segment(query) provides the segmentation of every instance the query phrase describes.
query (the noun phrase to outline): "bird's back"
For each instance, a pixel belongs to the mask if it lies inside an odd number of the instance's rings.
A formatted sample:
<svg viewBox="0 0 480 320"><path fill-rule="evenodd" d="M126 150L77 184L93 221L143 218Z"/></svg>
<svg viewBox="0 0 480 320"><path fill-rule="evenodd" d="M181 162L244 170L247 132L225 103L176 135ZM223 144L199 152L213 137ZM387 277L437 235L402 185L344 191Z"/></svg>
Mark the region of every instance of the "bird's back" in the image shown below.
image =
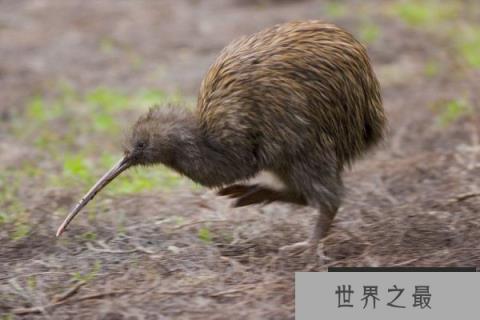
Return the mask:
<svg viewBox="0 0 480 320"><path fill-rule="evenodd" d="M333 145L339 161L348 163L382 138L385 122L379 85L373 72L364 47L349 34L336 26L315 21L305 21L278 25L247 37L240 38L224 48L205 76L199 93L197 109L203 130L214 139L234 145L250 143L255 144L263 158L302 152L314 146Z"/></svg>

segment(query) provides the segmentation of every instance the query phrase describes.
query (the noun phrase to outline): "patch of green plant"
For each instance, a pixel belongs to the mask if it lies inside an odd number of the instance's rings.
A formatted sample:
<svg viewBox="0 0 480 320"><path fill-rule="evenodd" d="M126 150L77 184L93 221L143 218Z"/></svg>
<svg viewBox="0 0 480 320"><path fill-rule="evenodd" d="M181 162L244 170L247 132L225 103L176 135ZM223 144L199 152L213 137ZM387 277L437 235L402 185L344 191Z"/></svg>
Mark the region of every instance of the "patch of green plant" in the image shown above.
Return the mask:
<svg viewBox="0 0 480 320"><path fill-rule="evenodd" d="M33 142L35 146L45 150L50 149L53 145L58 139L58 138L55 133L46 128L45 130L38 130L41 131L37 133L35 138L34 138Z"/></svg>
<svg viewBox="0 0 480 320"><path fill-rule="evenodd" d="M70 155L63 155L56 161L60 161L62 166L62 170L60 175L53 175L49 176L49 185L56 187L70 187L76 185L81 185L84 187L91 187L100 177L101 173L96 169L95 162L91 161L89 156L82 154L72 154Z"/></svg>
<svg viewBox="0 0 480 320"><path fill-rule="evenodd" d="M155 187L155 183L153 177L147 177L139 175L132 176L131 174L126 174L123 178L119 180L113 185L109 191L110 193L117 194L137 193L139 192L151 190Z"/></svg>
<svg viewBox="0 0 480 320"><path fill-rule="evenodd" d="M157 105L168 102L169 99L172 99L166 93L160 90L141 90L133 99L133 104L140 106L145 106L149 107L155 105Z"/></svg>
<svg viewBox="0 0 480 320"><path fill-rule="evenodd" d="M45 122L47 120L56 118L62 114L63 106L58 102L49 103L39 96L35 96L27 103L27 107L26 112L29 119L41 123Z"/></svg>
<svg viewBox="0 0 480 320"><path fill-rule="evenodd" d="M35 290L37 287L37 280L35 276L28 276L26 280L27 288L31 291Z"/></svg>
<svg viewBox="0 0 480 320"><path fill-rule="evenodd" d="M139 108L147 108L158 103L160 105L165 103L178 101L182 97L178 94L167 95L164 91L152 89L144 89L133 95L128 95L117 90L101 87L86 94L85 98L85 102L94 106L97 106L110 111L127 108L127 107L136 109Z"/></svg>
<svg viewBox="0 0 480 320"><path fill-rule="evenodd" d="M402 19L407 24L414 27L425 26L431 26L453 18L458 12L458 7L456 3L451 1L427 0L422 1L410 0L403 0L395 3L393 7L393 13Z"/></svg>
<svg viewBox="0 0 480 320"><path fill-rule="evenodd" d="M94 198L89 205L90 209L86 211L87 215L87 220L92 224L96 221L97 217L97 213L98 207L96 199Z"/></svg>
<svg viewBox="0 0 480 320"><path fill-rule="evenodd" d="M201 227L198 231L198 238L204 242L207 243L211 243L212 241L212 237L211 233L208 228L204 227Z"/></svg>
<svg viewBox="0 0 480 320"><path fill-rule="evenodd" d="M96 131L107 132L111 132L113 133L118 131L119 127L117 123L114 118L111 114L99 112L95 112L93 115L93 120L94 128Z"/></svg>
<svg viewBox="0 0 480 320"><path fill-rule="evenodd" d="M110 191L112 193L118 194L135 193L157 189L172 189L178 186L182 181L181 177L171 170L159 167L161 168L138 168L125 173L121 179L115 179L119 181L113 182Z"/></svg>
<svg viewBox="0 0 480 320"><path fill-rule="evenodd" d="M172 216L175 225L179 226L185 223L186 219L184 217L180 216L174 216L173 218Z"/></svg>
<svg viewBox="0 0 480 320"><path fill-rule="evenodd" d="M99 45L100 52L101 52L104 54L108 55L112 54L115 48L114 42L112 39L108 38L102 38Z"/></svg>
<svg viewBox="0 0 480 320"><path fill-rule="evenodd" d="M234 235L230 232L224 231L226 232L222 233L221 238L222 236L222 242L225 243L232 243L234 240Z"/></svg>
<svg viewBox="0 0 480 320"><path fill-rule="evenodd" d="M37 166L33 163L28 161L25 161L20 167L21 172L22 170L23 175L31 178L33 177L37 177L41 175L42 175L43 171Z"/></svg>
<svg viewBox="0 0 480 320"><path fill-rule="evenodd" d="M115 224L115 229L117 234L126 234L127 230L126 225L126 221L125 214L121 213L116 213L116 218L114 222Z"/></svg>
<svg viewBox="0 0 480 320"><path fill-rule="evenodd" d="M204 190L204 188L201 184L188 180L190 189L195 192L195 191L199 191Z"/></svg>
<svg viewBox="0 0 480 320"><path fill-rule="evenodd" d="M156 189L172 189L179 186L183 180L181 176L173 171L162 167L137 167L129 170L125 172L111 183L107 190L111 194L120 194L135 193L153 190ZM118 160L111 154L103 153L100 159L101 166L106 170L112 166Z"/></svg>
<svg viewBox="0 0 480 320"><path fill-rule="evenodd" d="M0 319L3 320L13 320L14 318L13 314L9 313L5 313L7 314L2 315Z"/></svg>
<svg viewBox="0 0 480 320"><path fill-rule="evenodd" d="M117 90L103 87L99 87L89 92L85 96L85 102L98 107L111 111L124 108L128 106L129 99L127 95Z"/></svg>
<svg viewBox="0 0 480 320"><path fill-rule="evenodd" d="M457 100L452 100L441 106L437 119L438 123L442 126L446 126L450 124L460 118L470 113L471 111L471 107L466 100L462 99Z"/></svg>
<svg viewBox="0 0 480 320"><path fill-rule="evenodd" d="M131 65L133 69L137 70L143 65L144 61L140 55L134 52L130 52L129 55L129 60Z"/></svg>
<svg viewBox="0 0 480 320"><path fill-rule="evenodd" d="M469 26L462 29L457 38L458 43L457 45L461 54L467 63L472 67L476 68L480 68L480 27Z"/></svg>
<svg viewBox="0 0 480 320"><path fill-rule="evenodd" d="M63 120L71 129L80 128L81 133L85 133L85 125L90 125L95 132L108 132L113 134L118 133L120 129L119 122L116 115L117 111L128 108L137 109L146 109L151 106L157 104L161 105L170 102L176 102L181 100L180 95L168 95L159 90L142 90L138 93L131 95L127 94L115 89L104 87L100 87L90 91L81 97L68 83L60 83L57 89L58 93L54 97L47 99L41 96L33 96L26 106L26 117L30 122L29 129L26 131L23 125L24 121L18 121L16 131L20 135L26 137L30 133L35 132L34 141L36 146L44 148L52 144L57 142L58 138L48 125L48 122L61 116L65 118ZM87 115L91 118L79 121ZM78 113L77 109L83 111ZM78 123L82 123L81 127Z"/></svg>
<svg viewBox="0 0 480 320"><path fill-rule="evenodd" d="M48 153L61 169L61 175L46 175L45 177L52 186L62 187L75 185L80 183L84 185L91 185L118 159L111 157L106 161L97 156L106 149L99 150L99 144L91 143L85 145L83 141L96 141L103 134L110 134L116 137L123 125L121 115L118 111L129 109L142 110L156 104L161 105L171 102L184 101L180 94L167 94L160 90L140 90L134 94L128 94L116 89L101 87L90 91L83 95L78 94L67 82L61 82L55 89L56 93L46 98L37 95L31 99L26 107L25 117L15 125L20 138L29 139L30 143ZM129 170L113 182L106 190L112 193L132 193L160 188L172 188L178 186L182 179L170 170L158 168L141 169ZM68 131L56 130L58 122L50 122L62 116L62 125L68 127ZM38 176L41 172L33 166L27 167L29 177ZM65 152L72 150L78 150L79 145L82 149L83 153L74 155ZM25 119L29 121L28 131L24 129Z"/></svg>
<svg viewBox="0 0 480 320"><path fill-rule="evenodd" d="M158 167L135 167L124 172L107 186L104 192L108 194L123 194L136 193L154 190L170 190L177 187L183 183L184 179L178 174L168 168ZM58 187L63 187L75 185L80 183L86 187L93 185L101 176L105 172L112 167L114 163L118 161L118 158L108 153L104 153L97 159L91 162L87 156L82 154L74 155L68 155L63 158L63 168L61 176L50 176L50 185ZM90 206L95 205L94 201Z"/></svg>
<svg viewBox="0 0 480 320"><path fill-rule="evenodd" d="M18 240L19 240L27 236L29 233L31 229L30 226L27 225L23 223L17 223L15 226L15 228L11 236L11 239L15 241Z"/></svg>
<svg viewBox="0 0 480 320"><path fill-rule="evenodd" d="M370 23L365 23L361 25L359 33L360 40L368 44L370 44L374 42L380 37L381 33L381 31L378 25L368 22Z"/></svg>
<svg viewBox="0 0 480 320"><path fill-rule="evenodd" d="M85 240L90 241L96 240L97 236L95 232L89 231L84 233L80 236Z"/></svg>
<svg viewBox="0 0 480 320"><path fill-rule="evenodd" d="M24 174L21 170L13 170L6 173L0 173L0 204L3 212L2 212L4 223L14 223L20 220L25 212L25 208L18 198L19 185Z"/></svg>
<svg viewBox="0 0 480 320"><path fill-rule="evenodd" d="M84 282L88 282L94 279L98 274L98 273L101 269L101 262L98 260L96 260L95 263L90 272L83 274L79 272L77 272L73 273L72 278L74 280Z"/></svg>
<svg viewBox="0 0 480 320"><path fill-rule="evenodd" d="M39 121L44 121L46 117L45 107L44 102L42 98L38 96L34 96L27 104L27 114L29 118Z"/></svg>
<svg viewBox="0 0 480 320"><path fill-rule="evenodd" d="M88 161L85 156L79 155L68 155L64 157L63 166L63 176L66 178L80 180L86 184L91 184L95 181L95 177L93 173L93 166Z"/></svg>
<svg viewBox="0 0 480 320"><path fill-rule="evenodd" d="M135 109L142 108L147 108L156 104L161 105L170 102L176 102L183 100L181 95L179 93L167 94L163 91L156 89L142 89L133 94L128 94L116 89L105 87L98 87L86 93L81 103L85 104L112 112L118 110L129 108ZM136 64L142 63L137 61Z"/></svg>
<svg viewBox="0 0 480 320"><path fill-rule="evenodd" d="M79 100L79 95L78 93L71 84L65 81L59 81L57 84L57 88L60 93L58 98L61 102L65 104L70 102L73 101Z"/></svg>
<svg viewBox="0 0 480 320"><path fill-rule="evenodd" d="M326 13L329 17L336 18L340 18L345 16L347 12L347 8L346 4L338 1L329 1L325 6Z"/></svg>
<svg viewBox="0 0 480 320"><path fill-rule="evenodd" d="M64 116L67 112L66 103L70 103L70 101L75 95L72 89L65 84L62 84L56 96L47 98L43 96L39 95L31 97L25 106L25 111L22 117L17 117L13 119L11 128L13 133L17 138L33 140L37 145L44 146L49 143L49 142L46 136L54 133L51 126L48 126L50 122ZM24 126L27 121L28 126Z"/></svg>
<svg viewBox="0 0 480 320"><path fill-rule="evenodd" d="M4 225L7 221L7 215L4 213L0 212L0 227L3 223Z"/></svg>
<svg viewBox="0 0 480 320"><path fill-rule="evenodd" d="M432 78L438 75L440 71L440 67L439 63L435 60L428 60L424 66L424 73L427 77Z"/></svg>
<svg viewBox="0 0 480 320"><path fill-rule="evenodd" d="M141 264L140 263L140 262L137 257L131 257L133 258L129 258L127 262L129 266L132 270L137 270Z"/></svg>

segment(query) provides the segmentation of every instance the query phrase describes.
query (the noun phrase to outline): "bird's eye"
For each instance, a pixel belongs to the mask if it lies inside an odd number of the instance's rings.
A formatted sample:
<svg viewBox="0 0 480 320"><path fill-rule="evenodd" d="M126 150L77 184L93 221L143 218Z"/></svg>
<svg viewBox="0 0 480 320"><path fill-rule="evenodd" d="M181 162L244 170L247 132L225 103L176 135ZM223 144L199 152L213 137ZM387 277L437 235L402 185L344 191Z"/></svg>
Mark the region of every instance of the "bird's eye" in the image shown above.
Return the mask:
<svg viewBox="0 0 480 320"><path fill-rule="evenodd" d="M135 146L137 150L138 149L144 149L146 146L147 145L145 141L140 141L138 142L137 142Z"/></svg>

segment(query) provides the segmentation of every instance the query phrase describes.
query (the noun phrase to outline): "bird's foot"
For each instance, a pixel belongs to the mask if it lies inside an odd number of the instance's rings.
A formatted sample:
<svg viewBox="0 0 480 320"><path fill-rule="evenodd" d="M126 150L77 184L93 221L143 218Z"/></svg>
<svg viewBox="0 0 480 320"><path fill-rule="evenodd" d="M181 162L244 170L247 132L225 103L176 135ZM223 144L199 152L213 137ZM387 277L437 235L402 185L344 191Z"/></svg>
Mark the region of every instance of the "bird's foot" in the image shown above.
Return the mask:
<svg viewBox="0 0 480 320"><path fill-rule="evenodd" d="M315 254L316 248L315 249L309 241L304 241L296 243L295 243L291 245L287 245L280 248L279 251L280 254L286 256L298 256L304 254Z"/></svg>
<svg viewBox="0 0 480 320"><path fill-rule="evenodd" d="M284 246L279 249L279 253L282 258L288 260L295 260L299 259L303 262L308 266L314 266L318 265L319 261L319 257L317 252L318 244L315 244L310 241L305 241L301 242L295 243L291 245Z"/></svg>

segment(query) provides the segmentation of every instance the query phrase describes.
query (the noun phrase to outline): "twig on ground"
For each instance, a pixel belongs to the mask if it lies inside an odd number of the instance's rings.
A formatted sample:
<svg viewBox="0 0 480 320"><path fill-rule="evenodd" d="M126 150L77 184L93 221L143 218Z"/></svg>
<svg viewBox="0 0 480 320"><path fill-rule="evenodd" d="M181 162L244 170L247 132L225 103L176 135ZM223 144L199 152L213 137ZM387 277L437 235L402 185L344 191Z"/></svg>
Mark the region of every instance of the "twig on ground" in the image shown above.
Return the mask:
<svg viewBox="0 0 480 320"><path fill-rule="evenodd" d="M421 256L423 257L419 257L404 261L397 263L391 265L391 267L397 267L407 265L417 261L425 257L426 256Z"/></svg>
<svg viewBox="0 0 480 320"><path fill-rule="evenodd" d="M8 282L11 288L14 289L15 293L28 301L32 302L32 298L29 291L24 288L17 282L16 278L13 278L8 281Z"/></svg>
<svg viewBox="0 0 480 320"><path fill-rule="evenodd" d="M431 258L440 254L444 251L443 250L439 250L431 253L422 255L418 257L414 258L404 261L396 263L390 266L395 267L400 266L407 265L411 263L416 262L423 259L427 258Z"/></svg>
<svg viewBox="0 0 480 320"><path fill-rule="evenodd" d="M157 253L144 247L137 243L135 243L135 250L139 252L142 252L148 254L154 254Z"/></svg>
<svg viewBox="0 0 480 320"><path fill-rule="evenodd" d="M97 248L93 246L89 241L87 244L86 244L89 250L101 253L121 254L125 254L137 252L141 252L149 254L153 254L156 253L152 251L147 249L142 246L138 245L135 246L135 248L127 250L116 250L112 249L105 244L101 244L99 241L99 244L104 248Z"/></svg>
<svg viewBox="0 0 480 320"><path fill-rule="evenodd" d="M470 192L462 194L456 196L448 201L448 205L449 204L456 202L460 202L474 197L478 197L480 196L480 192Z"/></svg>
<svg viewBox="0 0 480 320"><path fill-rule="evenodd" d="M86 243L88 249L95 252L102 253L122 254L127 253L132 253L137 251L137 249L123 250L117 250L102 248L97 248L93 246L89 241L87 244Z"/></svg>
<svg viewBox="0 0 480 320"><path fill-rule="evenodd" d="M147 223L141 224L137 224L130 226L129 226L124 229L130 231L147 227L156 226L158 226L172 221L172 219L171 218L168 218L164 219L160 219L152 221L150 221Z"/></svg>
<svg viewBox="0 0 480 320"><path fill-rule="evenodd" d="M38 307L24 308L17 308L12 310L12 313L16 315L23 315L35 313L44 313L45 311L44 307L36 306Z"/></svg>
<svg viewBox="0 0 480 320"><path fill-rule="evenodd" d="M29 308L17 308L12 310L11 312L16 315L23 315L35 313L44 313L46 310L54 308L64 304L75 303L87 300L106 298L104 297L119 295L128 293L129 292L124 290L120 291L116 290L118 291L114 291L92 294L87 295L74 299L67 299L53 303L43 306L37 306Z"/></svg>
<svg viewBox="0 0 480 320"><path fill-rule="evenodd" d="M23 278L27 277L44 275L53 274L62 274L67 275L70 273L62 272L49 271L47 272L40 272L27 274L13 275L2 277L0 277L0 281L10 279L19 278Z"/></svg>
<svg viewBox="0 0 480 320"><path fill-rule="evenodd" d="M244 285L239 287L226 290L210 294L211 297L217 297L234 294L239 293L243 293L249 290L251 290L255 288L255 286L249 285Z"/></svg>
<svg viewBox="0 0 480 320"><path fill-rule="evenodd" d="M54 296L52 300L52 303L54 303L62 301L76 294L81 287L87 283L84 281L80 281L74 286L68 289L68 290L61 294Z"/></svg>
<svg viewBox="0 0 480 320"><path fill-rule="evenodd" d="M203 220L195 221L187 223L174 227L173 230L176 230L184 228L190 226L198 224L208 223L212 223L219 222L217 223L224 222L230 222L226 220L220 220L216 219L218 220Z"/></svg>

